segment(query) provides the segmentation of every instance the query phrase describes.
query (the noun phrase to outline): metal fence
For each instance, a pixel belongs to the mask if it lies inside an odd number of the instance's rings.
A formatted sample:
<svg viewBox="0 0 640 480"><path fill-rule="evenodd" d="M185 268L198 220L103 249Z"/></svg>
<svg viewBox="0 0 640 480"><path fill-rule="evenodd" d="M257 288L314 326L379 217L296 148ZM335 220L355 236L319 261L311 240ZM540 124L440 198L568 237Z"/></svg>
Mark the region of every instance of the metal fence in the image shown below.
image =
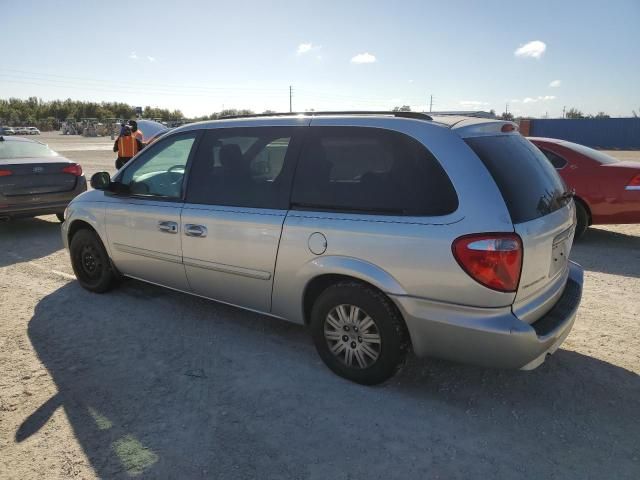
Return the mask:
<svg viewBox="0 0 640 480"><path fill-rule="evenodd" d="M529 136L558 138L596 148L611 149L640 149L640 118L605 118L601 119L535 119L530 121Z"/></svg>

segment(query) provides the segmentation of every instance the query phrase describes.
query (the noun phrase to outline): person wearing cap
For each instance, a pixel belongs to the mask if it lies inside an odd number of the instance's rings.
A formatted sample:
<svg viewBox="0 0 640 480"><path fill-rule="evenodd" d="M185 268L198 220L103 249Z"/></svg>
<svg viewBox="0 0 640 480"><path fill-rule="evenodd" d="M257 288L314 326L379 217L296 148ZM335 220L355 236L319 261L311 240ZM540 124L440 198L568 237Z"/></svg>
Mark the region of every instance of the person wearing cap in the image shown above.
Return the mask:
<svg viewBox="0 0 640 480"><path fill-rule="evenodd" d="M145 146L141 141L132 134L132 128L127 124L124 128L123 134L118 137L114 144L113 151L118 153L118 157L115 163L116 169L120 169Z"/></svg>

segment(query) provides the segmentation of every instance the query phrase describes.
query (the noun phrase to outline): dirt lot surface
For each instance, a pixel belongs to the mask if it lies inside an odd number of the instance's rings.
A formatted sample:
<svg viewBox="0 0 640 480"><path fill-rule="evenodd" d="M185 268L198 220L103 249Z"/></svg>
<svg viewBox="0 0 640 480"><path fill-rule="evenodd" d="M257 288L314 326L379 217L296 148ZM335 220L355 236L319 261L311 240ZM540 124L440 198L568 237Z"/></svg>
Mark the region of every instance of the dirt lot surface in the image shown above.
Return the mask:
<svg viewBox="0 0 640 480"><path fill-rule="evenodd" d="M131 280L107 295L86 293L74 279L54 216L0 223L0 478L175 478L434 479L479 478L640 479L640 225L593 228L573 249L572 257L585 267L585 292L575 327L561 349L533 372L490 370L413 357L397 377L379 387L362 387L337 378L319 361L307 332L301 327ZM42 138L70 158L81 162L87 174L114 167L110 140L46 135ZM640 152L620 152L620 157L640 159Z"/></svg>

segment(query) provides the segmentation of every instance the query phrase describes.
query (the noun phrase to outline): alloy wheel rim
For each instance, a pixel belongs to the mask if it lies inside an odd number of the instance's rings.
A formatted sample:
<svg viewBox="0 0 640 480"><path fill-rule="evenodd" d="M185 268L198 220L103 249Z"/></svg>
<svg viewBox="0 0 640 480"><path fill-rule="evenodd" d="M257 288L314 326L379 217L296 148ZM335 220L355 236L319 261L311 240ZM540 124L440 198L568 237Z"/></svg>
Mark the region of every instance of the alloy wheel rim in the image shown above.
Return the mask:
<svg viewBox="0 0 640 480"><path fill-rule="evenodd" d="M343 304L335 307L327 314L324 324L324 336L331 353L347 367L359 369L366 369L375 363L380 356L381 348L381 336L375 321L362 309L354 305Z"/></svg>

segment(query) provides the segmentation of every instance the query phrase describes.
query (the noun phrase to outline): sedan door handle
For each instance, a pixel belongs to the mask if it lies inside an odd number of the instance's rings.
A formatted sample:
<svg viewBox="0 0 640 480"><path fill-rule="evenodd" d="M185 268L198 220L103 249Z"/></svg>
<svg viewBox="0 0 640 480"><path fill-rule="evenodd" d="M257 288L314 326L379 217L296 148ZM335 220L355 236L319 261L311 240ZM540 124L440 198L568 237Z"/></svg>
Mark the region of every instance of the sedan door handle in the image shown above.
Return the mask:
<svg viewBox="0 0 640 480"><path fill-rule="evenodd" d="M185 224L184 227L185 235L195 237L207 237L207 229L205 226L201 225L189 224Z"/></svg>
<svg viewBox="0 0 640 480"><path fill-rule="evenodd" d="M169 221L159 221L158 224L158 229L163 232L167 233L171 233L175 234L178 230L178 226L177 222Z"/></svg>

